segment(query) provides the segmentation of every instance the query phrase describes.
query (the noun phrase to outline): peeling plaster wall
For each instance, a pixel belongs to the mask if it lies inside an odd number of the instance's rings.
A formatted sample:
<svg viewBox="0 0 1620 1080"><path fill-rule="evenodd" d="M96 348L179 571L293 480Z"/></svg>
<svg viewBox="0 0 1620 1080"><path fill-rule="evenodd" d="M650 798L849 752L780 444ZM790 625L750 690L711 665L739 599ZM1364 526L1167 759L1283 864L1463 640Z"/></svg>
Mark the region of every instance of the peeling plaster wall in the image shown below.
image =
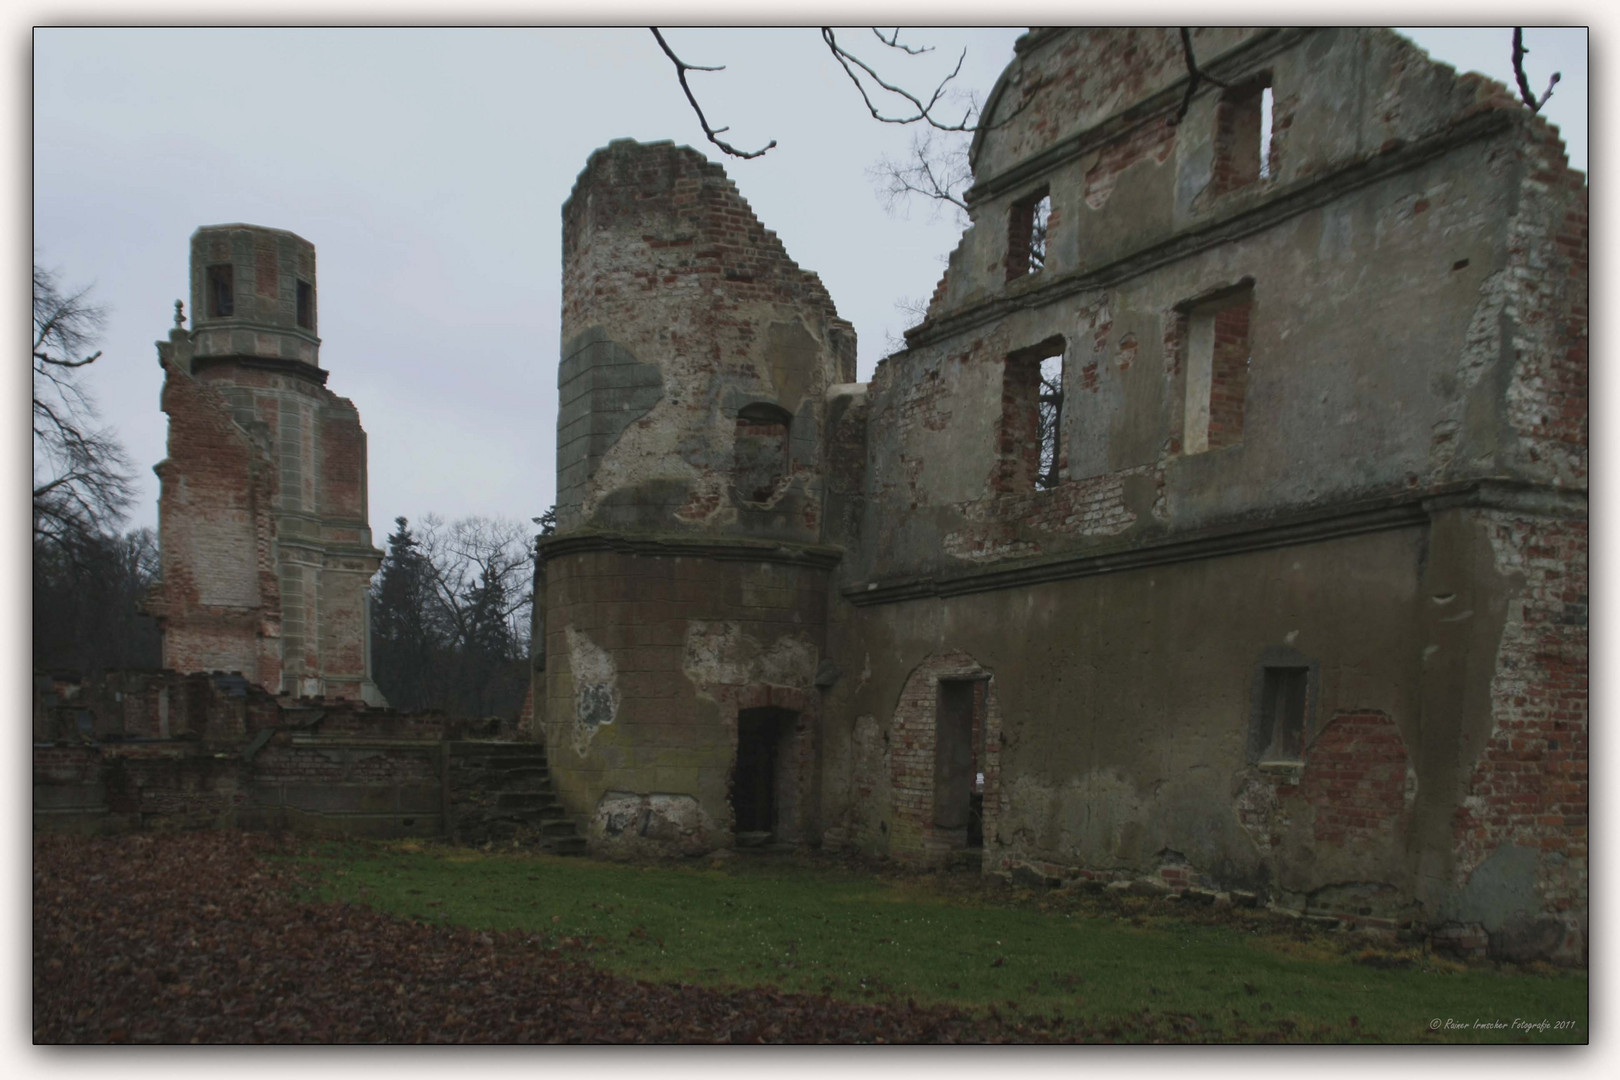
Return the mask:
<svg viewBox="0 0 1620 1080"><path fill-rule="evenodd" d="M822 766L827 841L928 862L940 854L913 840L931 793L903 778L928 772L912 733L933 708L923 673L941 656L970 656L990 674L999 708L999 783L986 796L985 868L1254 890L1275 902L1386 926L1414 919L1505 955L1582 956L1586 914L1586 183L1566 165L1556 133L1487 79L1457 75L1385 30L1197 31L1200 65L1231 86L1269 84L1275 108L1266 177L1236 182L1216 125L1225 91L1206 83L1177 125L1185 72L1175 31L1080 29L1029 33L986 109L992 125L975 137L971 224L907 350L883 361L861 400L869 418L858 539L845 550L828 640L844 679L826 695ZM1197 318L1236 296L1245 304L1249 354L1219 443L1204 451L1189 443L1189 360ZM1029 441L1009 371L1022 350L1047 348L1062 336L1064 399L1056 485L1042 489L1011 458ZM1265 664L1301 665L1312 673L1304 752L1292 765L1260 764L1251 746ZM1043 191L1052 199L1044 267L1019 273L1018 208Z"/></svg>
<svg viewBox="0 0 1620 1080"><path fill-rule="evenodd" d="M689 148L622 140L592 154L563 210L564 301L558 432L558 533L544 544L536 594L544 606L534 689L560 795L587 827L592 850L612 854L687 853L731 845L736 822L732 797L739 752L739 712L766 707L781 711L771 750L776 841L798 841L818 834L815 753L829 572L839 553L823 544L829 498L824 448L829 417L840 422L843 442L862 446L854 379L855 339L816 276L795 266L774 234L762 226L721 168ZM857 481L843 477L832 495L842 523L860 500Z"/></svg>
<svg viewBox="0 0 1620 1080"><path fill-rule="evenodd" d="M686 149L617 143L594 155L565 210L565 300L559 457L562 530L547 551L546 739L561 746L584 660L567 659L576 632L612 655L624 698L564 781L602 850L696 850L728 829L725 787L740 709L772 704L807 719L792 748L806 775L795 837L930 864L962 857L941 747L941 680L973 679L981 691L983 864L986 870L1163 889L1223 888L1370 926L1426 925L1455 947L1574 960L1584 955L1587 912L1587 190L1551 128L1488 79L1457 75L1387 30L1195 30L1205 83L1179 118L1187 72L1175 30L1032 30L992 94L972 149L971 220L921 323L867 385L849 385L842 332L820 287L785 260L717 169ZM727 489L737 409L760 401L792 414L791 464L765 507ZM1061 353L1063 401L1050 478L1040 471L1034 365ZM1303 731L1276 761L1268 693L1283 678L1301 694ZM1029 270L1031 205L1051 199L1044 263ZM1242 129L1264 85L1274 103L1270 145ZM738 544L765 536L784 542L767 561Z"/></svg>
<svg viewBox="0 0 1620 1080"><path fill-rule="evenodd" d="M826 569L771 562L596 551L553 554L552 541L545 551L547 590L544 738L557 791L572 813L585 822L592 849L606 854L691 853L732 846L733 816L731 797L740 710L770 706L796 714L795 727L783 740L784 782L794 805L776 829L781 840L810 838L816 815L815 737L821 714L815 680L820 662L828 582Z"/></svg>
<svg viewBox="0 0 1620 1080"><path fill-rule="evenodd" d="M162 481L159 530L164 582L148 605L164 630L164 664L180 671L239 671L274 692L383 702L370 678L367 590L383 554L371 544L366 492L366 440L354 405L325 388L314 325L315 255L313 246L289 232L232 224L199 229L192 238L192 332L176 327L157 349L166 375L162 401L170 419L168 457L155 468ZM234 305L229 315L215 312L207 273L214 265L232 268ZM299 324L299 284L306 286L306 326Z"/></svg>
<svg viewBox="0 0 1620 1080"><path fill-rule="evenodd" d="M1033 862L1127 874L1153 874L1164 851L1176 852L1214 885L1300 895L1343 880L1394 881L1410 892L1419 869L1406 850L1412 801L1429 782L1442 787L1455 762L1424 760L1421 747L1457 742L1461 716L1420 718L1425 679L1415 609L1425 551L1422 529L1414 529L957 597L872 606L828 635L846 672L868 654L873 674L866 681L847 677L827 693L827 746L849 745L841 761L829 753L822 767L853 776L847 810L829 801L823 813L832 822L843 812L872 848L927 861L931 850L914 834L931 808L929 754L896 766L873 767L924 745L939 676L979 671L990 674L993 698L987 725L985 867L995 870ZM1249 752L1252 685L1257 664L1283 650L1319 664L1319 686L1310 711L1304 769L1281 775L1258 770ZM1376 746L1378 762L1367 765L1371 796L1357 784L1337 788L1326 757L1357 758ZM875 807L884 824L858 829ZM1443 697L1456 697L1456 683L1430 688ZM1347 813L1369 822L1347 826L1335 825Z"/></svg>

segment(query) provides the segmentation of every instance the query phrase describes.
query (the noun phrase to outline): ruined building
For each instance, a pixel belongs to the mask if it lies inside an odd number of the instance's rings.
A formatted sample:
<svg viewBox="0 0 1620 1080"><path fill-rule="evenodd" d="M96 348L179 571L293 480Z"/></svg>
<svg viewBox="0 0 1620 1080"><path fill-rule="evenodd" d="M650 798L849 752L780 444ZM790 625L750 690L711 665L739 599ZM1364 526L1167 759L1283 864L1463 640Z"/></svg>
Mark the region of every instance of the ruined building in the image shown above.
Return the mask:
<svg viewBox="0 0 1620 1080"><path fill-rule="evenodd" d="M1587 190L1551 128L1492 81L1438 65L1394 33L1371 30L1198 30L1192 38L1207 80L1191 96L1179 35L1163 29L1031 31L992 92L972 147L971 221L921 322L867 384L854 382L854 338L816 277L796 266L718 168L690 149L619 141L592 155L564 209L557 535L543 542L537 573L534 708L558 790L598 851L691 851L771 839L1070 881L1231 891L1371 925L1417 924L1502 955L1581 956L1587 921Z"/></svg>
<svg viewBox="0 0 1620 1080"><path fill-rule="evenodd" d="M161 480L159 514L162 584L147 603L163 632L163 667L180 672L240 672L256 685L284 695L383 702L369 675L368 585L383 556L372 544L367 504L366 439L353 404L325 389L328 372L318 364L316 252L310 243L286 231L245 225L199 228L191 238L190 285L192 330L185 331L178 308L175 327L157 349L166 374L161 405L169 417L168 457L155 468Z"/></svg>

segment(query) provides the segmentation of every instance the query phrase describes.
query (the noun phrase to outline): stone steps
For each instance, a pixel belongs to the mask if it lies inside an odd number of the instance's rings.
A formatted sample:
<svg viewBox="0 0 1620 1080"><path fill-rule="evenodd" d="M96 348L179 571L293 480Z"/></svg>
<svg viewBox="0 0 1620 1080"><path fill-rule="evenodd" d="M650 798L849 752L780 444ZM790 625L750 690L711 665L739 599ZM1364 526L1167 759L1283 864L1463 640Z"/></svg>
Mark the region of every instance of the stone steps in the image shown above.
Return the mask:
<svg viewBox="0 0 1620 1080"><path fill-rule="evenodd" d="M452 809L446 831L453 842L464 844L512 843L561 855L585 854L586 843L555 793L543 749L531 743L455 742L448 747Z"/></svg>

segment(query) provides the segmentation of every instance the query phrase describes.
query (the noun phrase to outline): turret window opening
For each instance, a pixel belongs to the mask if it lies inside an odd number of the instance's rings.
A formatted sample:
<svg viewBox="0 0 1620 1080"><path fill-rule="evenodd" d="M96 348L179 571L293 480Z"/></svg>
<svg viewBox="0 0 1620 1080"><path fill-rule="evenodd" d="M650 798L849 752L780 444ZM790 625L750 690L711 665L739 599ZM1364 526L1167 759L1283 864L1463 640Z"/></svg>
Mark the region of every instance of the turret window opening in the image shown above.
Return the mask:
<svg viewBox="0 0 1620 1080"><path fill-rule="evenodd" d="M305 329L313 330L315 326L315 307L313 286L307 282L301 280L296 283L296 317L298 326Z"/></svg>
<svg viewBox="0 0 1620 1080"><path fill-rule="evenodd" d="M234 315L234 267L228 263L208 266L206 273L207 309L210 317L229 317Z"/></svg>

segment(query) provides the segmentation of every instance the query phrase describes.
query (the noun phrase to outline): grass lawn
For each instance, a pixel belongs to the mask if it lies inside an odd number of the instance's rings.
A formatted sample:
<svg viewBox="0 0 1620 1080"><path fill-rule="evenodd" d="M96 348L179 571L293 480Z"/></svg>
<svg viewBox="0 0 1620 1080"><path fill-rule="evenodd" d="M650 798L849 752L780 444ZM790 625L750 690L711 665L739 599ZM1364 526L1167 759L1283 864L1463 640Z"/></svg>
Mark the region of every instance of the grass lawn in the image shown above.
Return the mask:
<svg viewBox="0 0 1620 1080"><path fill-rule="evenodd" d="M771 857L736 857L720 868L668 864L630 865L401 843L381 846L332 845L319 854L325 898L362 903L407 918L479 928L525 930L558 948L583 950L600 967L651 981L743 986L762 984L859 1001L893 998L1070 1018L1110 1038L1200 1041L1585 1042L1588 1038L1588 974L1541 967L1464 966L1351 934L1308 929L1264 913L1178 909L1176 903L1016 890L972 874L917 876ZM1548 1023L1545 1030L1511 1026L1515 1020ZM1510 1025L1477 1029L1476 1022Z"/></svg>

